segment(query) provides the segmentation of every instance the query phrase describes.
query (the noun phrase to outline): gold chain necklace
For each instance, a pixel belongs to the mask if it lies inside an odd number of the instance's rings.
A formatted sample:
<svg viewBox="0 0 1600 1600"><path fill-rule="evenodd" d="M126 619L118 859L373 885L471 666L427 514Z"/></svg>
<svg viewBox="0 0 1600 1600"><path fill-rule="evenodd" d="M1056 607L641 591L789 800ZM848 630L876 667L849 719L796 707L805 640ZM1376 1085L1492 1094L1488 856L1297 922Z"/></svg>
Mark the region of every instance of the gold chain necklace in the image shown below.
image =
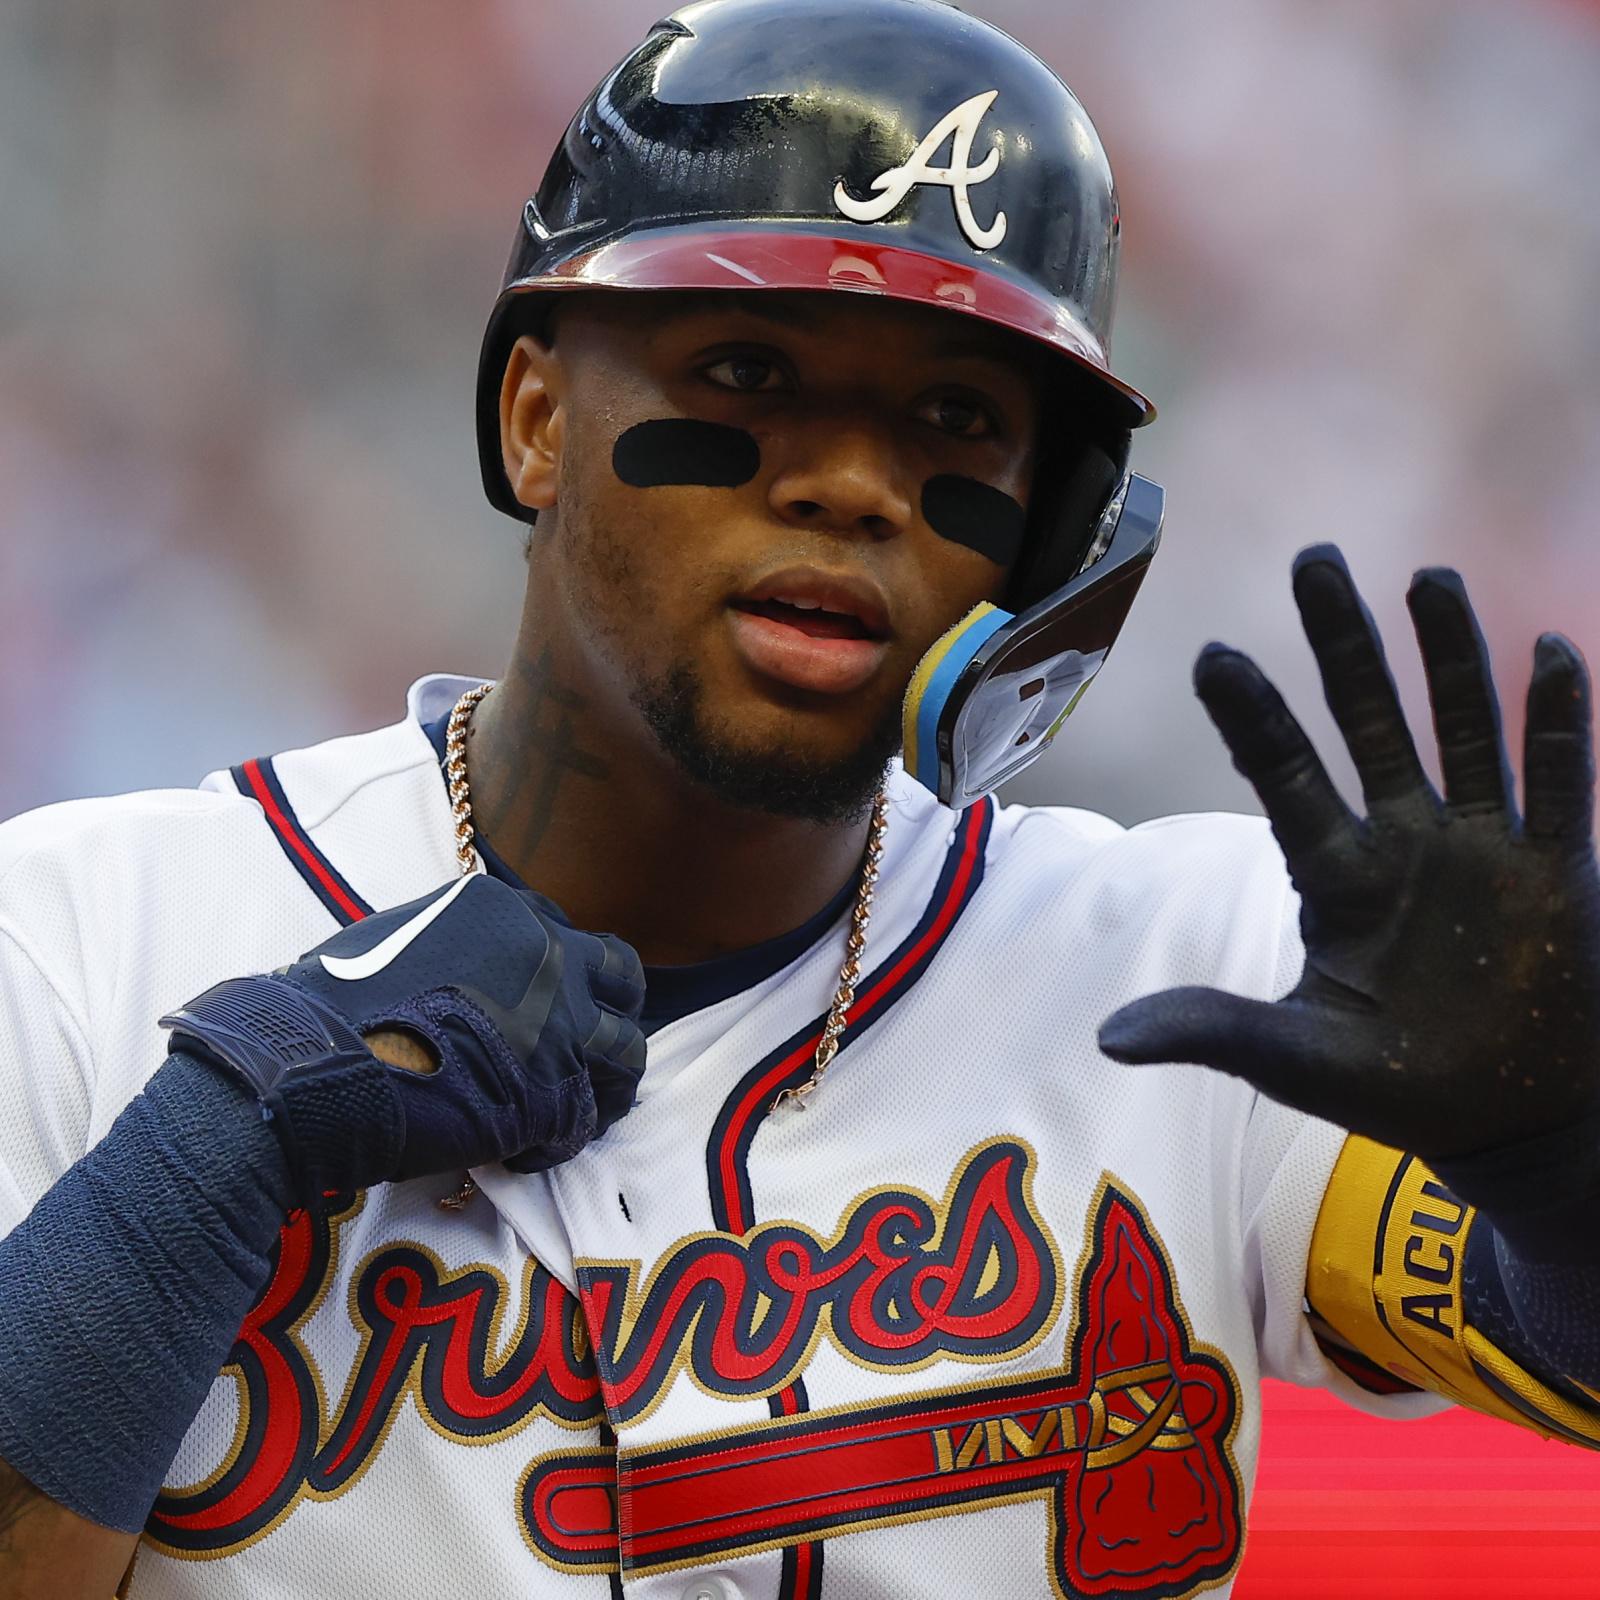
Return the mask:
<svg viewBox="0 0 1600 1600"><path fill-rule="evenodd" d="M483 683L461 695L451 712L447 727L444 771L454 827L456 857L463 876L479 871L480 857L474 842L474 829L465 755L465 742L471 717L478 704L495 686L491 683Z"/></svg>
<svg viewBox="0 0 1600 1600"><path fill-rule="evenodd" d="M785 1089L774 1100L772 1110L788 1102L803 1110L836 1055L854 998L882 856L887 812L887 790L880 790L874 802L866 847L845 953L833 1002L816 1051L812 1073L804 1083Z"/></svg>
<svg viewBox="0 0 1600 1600"><path fill-rule="evenodd" d="M837 1053L854 999L882 857L887 817L887 792L880 789L873 806L861 874L854 903L844 959L829 1014L817 1046L812 1074L804 1083L783 1090L774 1100L772 1110L788 1102L803 1110ZM456 856L463 876L481 870L481 858L476 848L465 753L466 736L472 713L494 685L487 682L466 692L457 700L447 724L444 769L455 832Z"/></svg>

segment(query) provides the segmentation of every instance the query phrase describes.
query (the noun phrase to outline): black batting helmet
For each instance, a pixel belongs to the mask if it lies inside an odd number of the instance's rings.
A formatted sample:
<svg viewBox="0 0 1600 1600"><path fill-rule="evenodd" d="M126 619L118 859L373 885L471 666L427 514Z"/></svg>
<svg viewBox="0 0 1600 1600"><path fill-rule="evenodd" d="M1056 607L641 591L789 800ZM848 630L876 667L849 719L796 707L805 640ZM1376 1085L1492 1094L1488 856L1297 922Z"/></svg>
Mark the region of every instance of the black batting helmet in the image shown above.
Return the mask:
<svg viewBox="0 0 1600 1600"><path fill-rule="evenodd" d="M698 0L659 23L582 104L526 209L482 347L478 392L478 438L484 487L495 507L529 522L535 514L515 499L502 464L498 403L508 352L550 293L583 289L831 290L881 295L979 318L1025 335L1058 357L1026 538L1006 603L1019 610L1056 591L1079 571L1124 472L1132 429L1154 416L1149 401L1111 372L1108 353L1120 222L1111 168L1087 112L1052 70L1002 31L937 0Z"/></svg>

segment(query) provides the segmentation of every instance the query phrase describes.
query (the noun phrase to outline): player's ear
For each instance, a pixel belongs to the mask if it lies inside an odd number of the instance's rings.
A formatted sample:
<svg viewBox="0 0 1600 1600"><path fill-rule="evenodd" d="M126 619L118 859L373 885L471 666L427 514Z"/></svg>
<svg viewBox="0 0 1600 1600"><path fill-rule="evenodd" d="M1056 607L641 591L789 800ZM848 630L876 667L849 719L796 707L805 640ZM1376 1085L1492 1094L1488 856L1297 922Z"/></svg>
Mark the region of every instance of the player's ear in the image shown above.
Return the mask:
<svg viewBox="0 0 1600 1600"><path fill-rule="evenodd" d="M559 362L554 350L529 334L518 339L510 354L503 380L500 401L501 442L506 476L519 502L537 511L549 510L556 504L558 472L565 417L559 402Z"/></svg>

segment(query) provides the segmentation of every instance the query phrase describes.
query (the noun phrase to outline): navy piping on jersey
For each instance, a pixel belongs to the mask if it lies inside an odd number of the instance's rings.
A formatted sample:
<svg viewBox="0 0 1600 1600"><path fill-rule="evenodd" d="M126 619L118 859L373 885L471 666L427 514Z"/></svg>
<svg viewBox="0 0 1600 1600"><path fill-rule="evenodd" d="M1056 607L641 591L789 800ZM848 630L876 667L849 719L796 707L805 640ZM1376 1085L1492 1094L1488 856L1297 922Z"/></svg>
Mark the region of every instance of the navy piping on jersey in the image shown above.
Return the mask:
<svg viewBox="0 0 1600 1600"><path fill-rule="evenodd" d="M841 1054L910 992L933 961L981 885L995 810L993 799L985 798L960 814L936 885L919 921L901 943L859 981L838 1045ZM716 1228L739 1237L757 1224L748 1174L748 1156L756 1134L783 1091L803 1083L813 1071L815 1054L828 1014L823 1012L768 1054L742 1077L725 1101L713 1128L707 1151L707 1177Z"/></svg>
<svg viewBox="0 0 1600 1600"><path fill-rule="evenodd" d="M860 983L840 1041L841 1052L910 992L936 956L982 883L995 806L987 797L961 814L933 893L919 921L899 946ZM826 1017L824 1013L771 1052L739 1081L720 1109L706 1152L712 1214L719 1230L739 1237L757 1225L747 1163L755 1134L784 1088L797 1086L810 1075ZM822 1539L785 1547L780 1572L779 1600L820 1600L826 1544ZM795 1416L810 1409L804 1382L798 1378L767 1402L772 1416ZM630 1565L623 1546L623 1567Z"/></svg>
<svg viewBox="0 0 1600 1600"><path fill-rule="evenodd" d="M240 795L257 800L286 857L319 900L341 926L347 926L370 915L372 910L310 839L287 799L275 771L273 758L255 758L229 770Z"/></svg>
<svg viewBox="0 0 1600 1600"><path fill-rule="evenodd" d="M798 959L831 929L853 902L858 880L854 876L828 904L799 927L760 944L707 961L683 966L645 966L646 999L640 1025L646 1036L673 1021L750 989ZM480 833L475 833L475 842L489 874L525 891L530 887L497 854ZM443 765L448 715L423 726ZM552 903L540 898L545 907L559 915Z"/></svg>

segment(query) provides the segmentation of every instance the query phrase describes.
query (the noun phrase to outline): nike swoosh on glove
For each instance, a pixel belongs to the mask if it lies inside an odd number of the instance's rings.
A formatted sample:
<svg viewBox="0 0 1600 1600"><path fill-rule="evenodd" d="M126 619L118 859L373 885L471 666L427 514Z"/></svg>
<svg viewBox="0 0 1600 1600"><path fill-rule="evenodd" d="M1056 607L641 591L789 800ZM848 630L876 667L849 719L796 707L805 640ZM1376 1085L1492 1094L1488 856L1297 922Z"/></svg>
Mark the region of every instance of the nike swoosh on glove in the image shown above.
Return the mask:
<svg viewBox="0 0 1600 1600"><path fill-rule="evenodd" d="M315 1206L328 1194L500 1161L528 1173L568 1160L629 1110L645 1063L645 1041L636 1024L644 999L642 967L633 949L614 937L577 931L543 908L539 898L483 875L472 875L417 901L351 925L279 973L219 983L161 1022L173 1030L169 1049L199 1057L243 1082L257 1097L283 1145L302 1205ZM399 1030L422 1038L437 1066L419 1074L379 1060L362 1037L380 1030Z"/></svg>
<svg viewBox="0 0 1600 1600"><path fill-rule="evenodd" d="M1301 899L1305 965L1297 988L1273 1005L1202 988L1175 989L1125 1005L1101 1027L1101 1048L1123 1063L1195 1062L1235 1074L1280 1101L1422 1157L1534 1259L1594 1248L1600 1188L1600 888L1592 832L1593 782L1588 678L1576 647L1553 633L1539 638L1526 710L1524 816L1517 813L1485 646L1459 576L1443 568L1419 572L1407 596L1427 673L1444 782L1441 798L1420 764L1375 630L1336 548L1319 545L1295 561L1294 591L1331 708L1360 776L1368 815L1351 814L1307 737L1255 663L1232 649L1208 645L1195 667L1196 690L1267 813Z"/></svg>

